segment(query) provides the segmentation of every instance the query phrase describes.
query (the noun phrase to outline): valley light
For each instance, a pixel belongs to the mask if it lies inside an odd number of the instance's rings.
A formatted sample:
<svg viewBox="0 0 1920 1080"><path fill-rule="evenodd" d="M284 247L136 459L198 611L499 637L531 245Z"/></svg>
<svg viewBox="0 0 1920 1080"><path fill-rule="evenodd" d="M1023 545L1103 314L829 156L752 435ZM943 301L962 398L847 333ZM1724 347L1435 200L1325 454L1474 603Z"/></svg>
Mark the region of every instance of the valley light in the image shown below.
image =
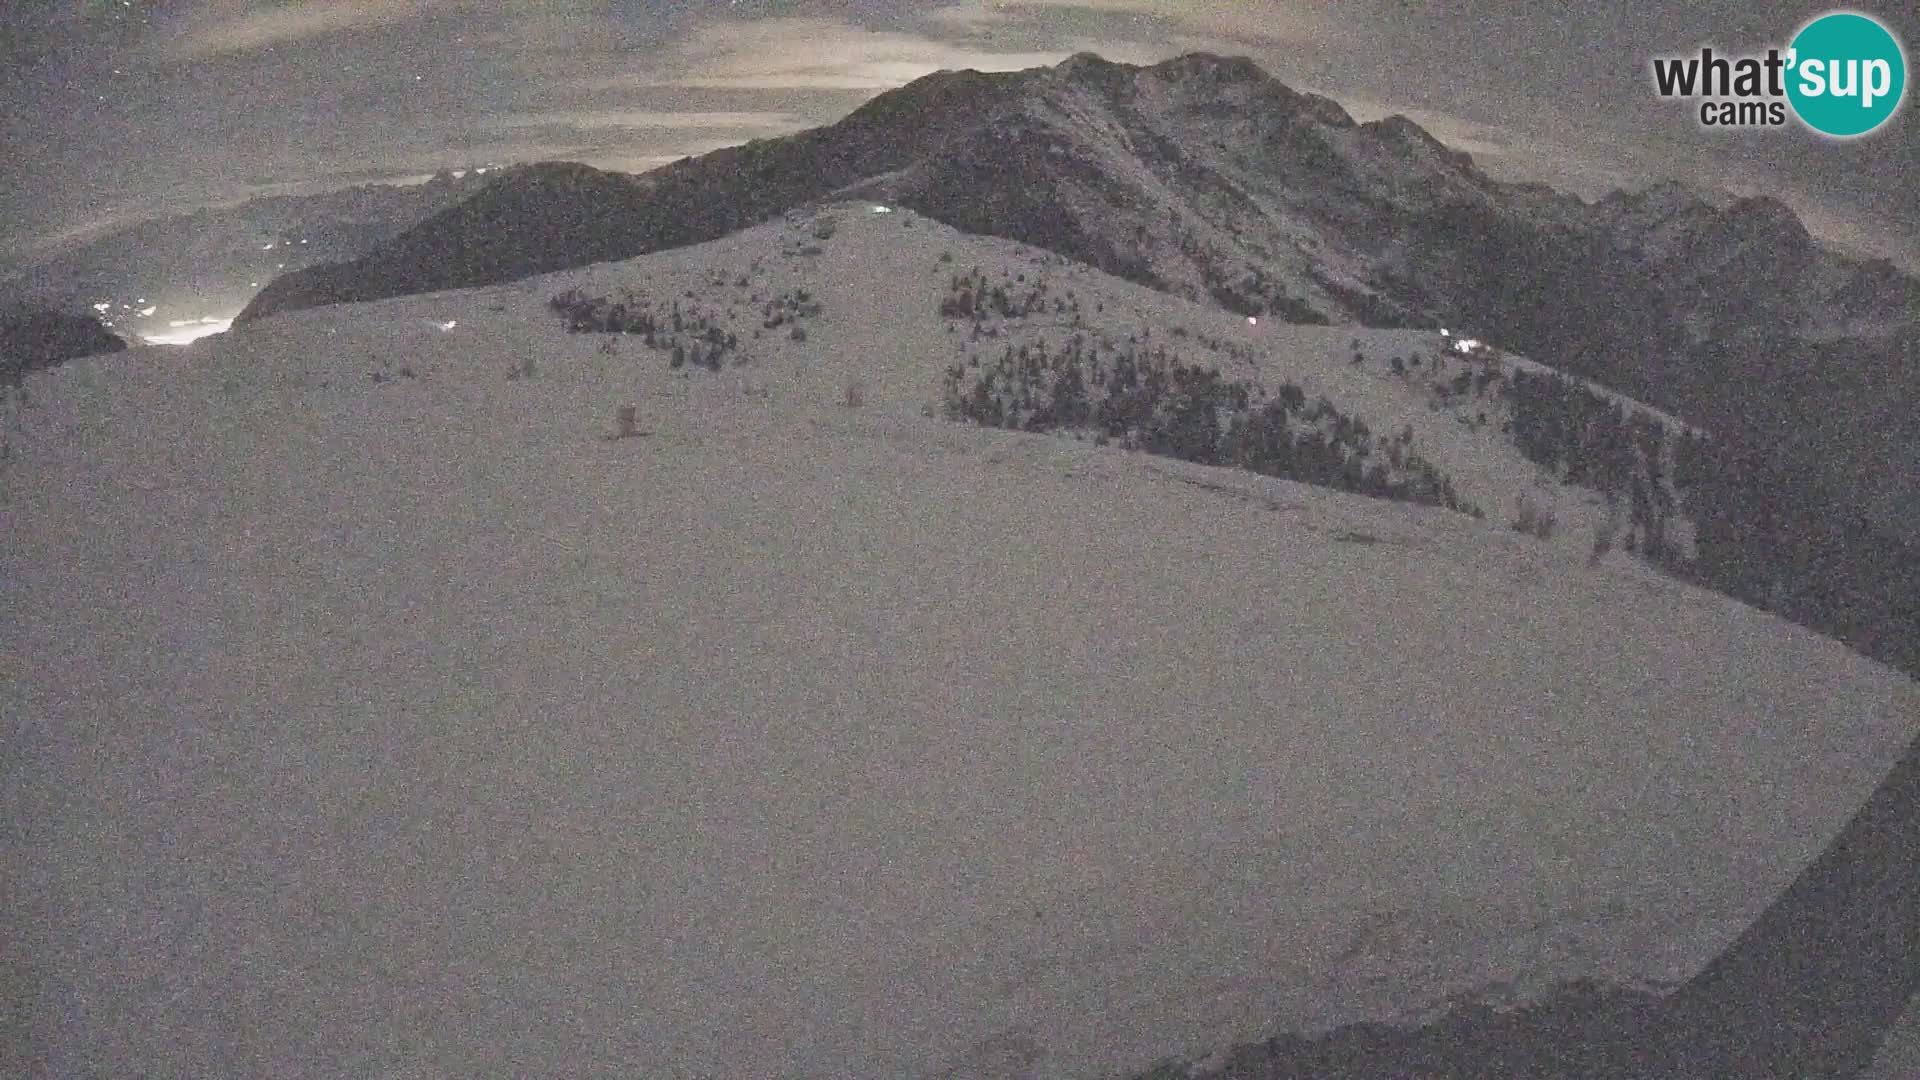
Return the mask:
<svg viewBox="0 0 1920 1080"><path fill-rule="evenodd" d="M1248 316L1247 321L1249 325L1257 325L1257 318L1254 316Z"/></svg>
<svg viewBox="0 0 1920 1080"><path fill-rule="evenodd" d="M1442 337L1446 337L1450 336L1449 330L1446 328L1441 328L1439 332Z"/></svg>
<svg viewBox="0 0 1920 1080"><path fill-rule="evenodd" d="M266 251L274 250L277 245L278 244L270 242L262 246L261 250Z"/></svg>
<svg viewBox="0 0 1920 1080"><path fill-rule="evenodd" d="M449 320L438 324L439 328L445 331L449 331L457 326L457 320Z"/></svg>
<svg viewBox="0 0 1920 1080"><path fill-rule="evenodd" d="M150 317L156 313L157 309L157 305L153 305L142 309L137 313L143 317Z"/></svg>
<svg viewBox="0 0 1920 1080"><path fill-rule="evenodd" d="M98 302L92 305L93 309L103 313L109 310L112 306L111 302Z"/></svg>
<svg viewBox="0 0 1920 1080"><path fill-rule="evenodd" d="M204 337L227 331L233 322L231 318L202 317L198 319L169 321L170 331L163 333L142 335L148 344L164 345L185 345Z"/></svg>
<svg viewBox="0 0 1920 1080"><path fill-rule="evenodd" d="M871 212L878 214L884 214L893 212L891 208L883 205L875 205L871 207Z"/></svg>

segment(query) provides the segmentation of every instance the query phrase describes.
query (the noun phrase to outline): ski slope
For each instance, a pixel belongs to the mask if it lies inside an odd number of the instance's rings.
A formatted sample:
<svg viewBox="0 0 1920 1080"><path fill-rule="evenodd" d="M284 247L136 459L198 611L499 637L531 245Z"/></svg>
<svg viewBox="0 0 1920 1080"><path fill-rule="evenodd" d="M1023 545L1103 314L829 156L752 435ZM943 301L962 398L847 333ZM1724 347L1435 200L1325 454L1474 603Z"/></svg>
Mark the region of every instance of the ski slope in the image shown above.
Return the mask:
<svg viewBox="0 0 1920 1080"><path fill-rule="evenodd" d="M23 1075L1087 1077L1365 1017L1420 1017L1455 994L1525 996L1555 980L1589 973L1646 986L1684 979L1735 936L1845 821L1920 727L1920 688L1831 641L1615 557L1590 569L1581 534L1542 543L1505 527L1505 497L1535 479L1518 455L1344 364L1352 336L1391 349L1401 331L1276 327L1268 330L994 241L846 208L820 255L789 255L808 223L775 223L708 245L506 286L295 313L180 348L145 348L33 375L9 425L1 548L9 897L25 916L5 951L25 988ZM1123 337L1137 320L1245 337L1262 378L1295 377L1386 432L1398 418L1488 513L1486 521L1043 436L981 430L922 415L959 343L935 311L949 274L970 265L1045 267ZM626 286L738 314L744 364L679 373L633 340L567 333L545 300L575 284L594 294ZM768 293L805 283L824 306L803 342L758 326L738 275ZM609 439L624 403L646 435Z"/></svg>

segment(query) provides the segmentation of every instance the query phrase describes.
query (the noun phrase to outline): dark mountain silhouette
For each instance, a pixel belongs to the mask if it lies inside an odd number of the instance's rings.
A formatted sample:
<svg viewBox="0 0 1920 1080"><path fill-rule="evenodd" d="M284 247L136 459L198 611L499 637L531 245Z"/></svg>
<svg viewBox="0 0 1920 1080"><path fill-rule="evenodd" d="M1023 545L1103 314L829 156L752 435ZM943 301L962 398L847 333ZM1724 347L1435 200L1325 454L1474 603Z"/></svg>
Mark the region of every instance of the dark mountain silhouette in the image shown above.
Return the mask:
<svg viewBox="0 0 1920 1080"><path fill-rule="evenodd" d="M126 342L105 329L95 317L20 306L0 309L0 385L16 384L30 371L86 356L120 351L127 348Z"/></svg>
<svg viewBox="0 0 1920 1080"><path fill-rule="evenodd" d="M360 300L509 280L558 268L622 257L628 253L624 238L632 227L630 207L644 202L649 185L637 178L570 164L543 164L514 170L465 201L402 233L393 243L352 262L320 264L276 279L246 307L240 322L274 308L279 298L297 291L338 302Z"/></svg>
<svg viewBox="0 0 1920 1080"><path fill-rule="evenodd" d="M711 240L765 220L852 183L903 166L956 130L983 123L1037 74L993 75L966 72L931 76L878 97L829 127L723 149L633 177L568 162L515 168L465 201L429 219L358 260L314 267L276 279L250 303L236 321L243 323L281 311L486 284Z"/></svg>

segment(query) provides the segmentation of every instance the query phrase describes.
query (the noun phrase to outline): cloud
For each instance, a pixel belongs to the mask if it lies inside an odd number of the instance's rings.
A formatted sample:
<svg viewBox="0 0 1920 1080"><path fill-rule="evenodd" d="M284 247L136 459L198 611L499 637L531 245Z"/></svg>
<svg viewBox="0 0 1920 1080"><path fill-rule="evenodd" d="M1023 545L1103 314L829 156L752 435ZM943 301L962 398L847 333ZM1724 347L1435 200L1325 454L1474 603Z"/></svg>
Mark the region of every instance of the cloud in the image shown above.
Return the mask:
<svg viewBox="0 0 1920 1080"><path fill-rule="evenodd" d="M343 31L376 28L417 18L428 10L428 0L310 0L273 7L242 11L242 5L223 0L206 6L167 51L175 58L194 59L228 53L241 52Z"/></svg>
<svg viewBox="0 0 1920 1080"><path fill-rule="evenodd" d="M1070 54L1058 51L991 51L904 33L868 30L831 20L811 18L779 18L744 22L710 23L697 29L679 48L674 71L625 75L576 82L576 88L598 90L668 86L737 89L876 90L890 89L939 70L969 68L987 71L1008 71L1057 63Z"/></svg>
<svg viewBox="0 0 1920 1080"><path fill-rule="evenodd" d="M1510 130L1448 113L1323 90L1312 90L1338 101L1356 121L1365 123L1397 114L1412 120L1450 148L1478 156L1504 154L1512 149L1513 134Z"/></svg>
<svg viewBox="0 0 1920 1080"><path fill-rule="evenodd" d="M0 239L0 255L9 259L30 260L38 256L54 254L70 245L77 245L101 235L142 221L142 215L123 212L106 212L82 221L35 234Z"/></svg>
<svg viewBox="0 0 1920 1080"><path fill-rule="evenodd" d="M510 113L485 119L480 126L495 130L566 128L580 130L612 129L633 130L721 130L732 129L784 133L810 126L810 122L791 113L777 112L707 112L602 109L594 110Z"/></svg>
<svg viewBox="0 0 1920 1080"><path fill-rule="evenodd" d="M1029 22L1046 12L1078 12L1097 16L1128 17L1163 22L1191 34L1222 42L1269 43L1334 40L1350 35L1352 20L1368 18L1367 4L1340 4L1341 15L1335 18L1332 5L1279 5L1250 3L1245 0L966 0L931 11L927 17L933 23L973 34L1012 22Z"/></svg>

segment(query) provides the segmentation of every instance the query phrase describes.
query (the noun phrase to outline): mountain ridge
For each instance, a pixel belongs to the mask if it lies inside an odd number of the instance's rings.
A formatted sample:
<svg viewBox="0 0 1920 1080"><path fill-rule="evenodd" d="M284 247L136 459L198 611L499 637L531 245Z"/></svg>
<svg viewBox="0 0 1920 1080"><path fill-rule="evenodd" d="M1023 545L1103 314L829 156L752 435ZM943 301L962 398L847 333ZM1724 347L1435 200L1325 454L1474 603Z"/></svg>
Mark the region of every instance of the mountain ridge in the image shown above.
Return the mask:
<svg viewBox="0 0 1920 1080"><path fill-rule="evenodd" d="M1500 183L1405 116L1358 124L1336 101L1290 89L1246 58L1194 53L1141 67L1080 53L1053 67L1003 73L938 72L877 96L832 125L713 152L626 179L578 165L532 166L512 174L355 261L310 269L275 280L240 313L241 324L302 307L490 283L709 240L827 198L862 197L898 204L967 231L1031 243L1137 282L1249 316L1387 327L1456 327L1756 444L1779 439L1782 424L1804 433L1791 452L1809 482L1861 492L1883 525L1920 537L1920 486L1885 445L1920 447L1904 416L1920 415L1920 370L1907 360L1920 336L1920 283L1885 263L1864 262L1821 247L1786 205L1768 196L1717 199L1676 183L1589 203L1530 184ZM1835 363L1852 373L1895 373L1869 426L1850 421L1862 405L1817 371Z"/></svg>
<svg viewBox="0 0 1920 1080"><path fill-rule="evenodd" d="M28 372L88 356L125 351L129 343L108 330L94 316L23 305L0 305L0 386L18 385Z"/></svg>
<svg viewBox="0 0 1920 1080"><path fill-rule="evenodd" d="M1539 230L1574 228L1655 258L1672 256L1670 228L1679 217L1695 276L1755 245L1785 249L1797 264L1814 259L1812 239L1789 208L1765 195L1718 207L1698 191L1673 183L1587 205L1574 197L1544 198L1539 185L1496 182L1403 114L1359 124L1334 100L1290 89L1247 58L1193 52L1149 66L1122 65L1083 51L1052 67L1001 73L939 71L878 95L834 124L684 159L623 182L579 164L521 166L470 197L476 208L451 207L358 261L286 275L255 298L238 322L301 307L495 282L709 239L847 190L891 197L941 221L956 217L1023 243L1046 237L1031 221L995 222L990 211L960 206L954 180L985 183L992 164L957 160L956 141L979 149L1037 139L1046 153L1092 170L1069 176L1022 175L1053 209L1069 209L1057 190L1064 180L1135 198L1136 219L1178 216L1183 229L1157 229L1142 237L1133 219L1097 238L1078 228L1088 261L1142 240L1159 249L1215 245L1213 277L1229 281L1259 272L1282 279L1317 317L1343 321L1426 322L1469 315L1471 305L1428 282L1413 290L1394 286L1406 257L1432 251L1395 251L1411 217L1490 206ZM1191 298L1209 295L1199 267L1149 279ZM566 220L543 199L580 198L596 204ZM1873 271L1919 301L1920 286L1887 267ZM1622 208L1671 202L1685 200L1665 213L1642 221ZM1193 253L1161 250L1128 262L1168 261L1198 263ZM1861 273L1861 261L1819 251L1828 268ZM1241 245L1220 242L1217 232L1267 225ZM1302 259L1275 240L1311 241L1314 258ZM1134 161L1158 175L1157 187L1128 174ZM982 187L966 193L989 201L996 191Z"/></svg>

